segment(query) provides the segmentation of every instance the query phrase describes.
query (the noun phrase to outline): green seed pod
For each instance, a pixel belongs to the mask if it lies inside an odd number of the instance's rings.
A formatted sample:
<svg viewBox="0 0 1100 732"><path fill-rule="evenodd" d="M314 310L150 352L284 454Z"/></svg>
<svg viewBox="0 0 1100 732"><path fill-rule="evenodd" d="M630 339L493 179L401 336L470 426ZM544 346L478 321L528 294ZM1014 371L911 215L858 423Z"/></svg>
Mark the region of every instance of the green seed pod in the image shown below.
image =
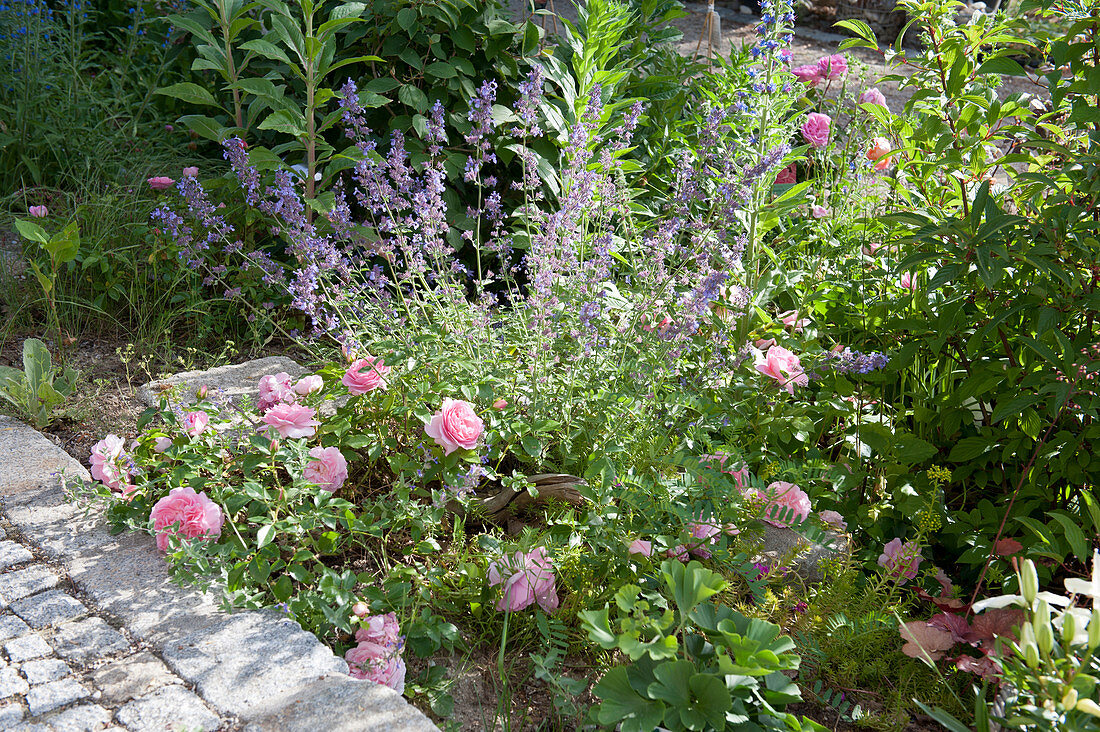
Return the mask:
<svg viewBox="0 0 1100 732"><path fill-rule="evenodd" d="M1026 559L1022 564L1019 572L1020 592L1029 607L1033 605L1038 592L1038 579L1036 570L1032 560Z"/></svg>

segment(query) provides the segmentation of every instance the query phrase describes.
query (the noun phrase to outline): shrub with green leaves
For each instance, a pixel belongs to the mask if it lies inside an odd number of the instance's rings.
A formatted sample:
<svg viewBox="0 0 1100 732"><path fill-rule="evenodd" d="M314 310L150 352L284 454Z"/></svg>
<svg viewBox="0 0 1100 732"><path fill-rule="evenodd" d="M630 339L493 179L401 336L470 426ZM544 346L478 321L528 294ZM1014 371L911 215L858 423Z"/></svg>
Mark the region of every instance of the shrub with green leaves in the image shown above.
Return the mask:
<svg viewBox="0 0 1100 732"><path fill-rule="evenodd" d="M27 338L23 344L23 370L0 366L0 396L12 405L38 429L43 429L50 424L54 410L72 394L80 374L67 365L62 371L54 366L49 350L42 341L34 338Z"/></svg>

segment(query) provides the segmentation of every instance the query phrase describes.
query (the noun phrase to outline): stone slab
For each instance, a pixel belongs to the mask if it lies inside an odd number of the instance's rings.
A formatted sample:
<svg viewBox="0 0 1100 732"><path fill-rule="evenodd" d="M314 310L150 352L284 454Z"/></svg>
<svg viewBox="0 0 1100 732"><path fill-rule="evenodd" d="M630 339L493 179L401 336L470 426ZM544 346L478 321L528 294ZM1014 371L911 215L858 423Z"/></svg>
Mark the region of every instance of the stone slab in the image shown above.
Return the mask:
<svg viewBox="0 0 1100 732"><path fill-rule="evenodd" d="M220 718L208 708L198 696L179 685L168 686L129 702L117 711L116 716L117 720L132 732L157 732L170 729L190 729L215 730L221 725Z"/></svg>
<svg viewBox="0 0 1100 732"><path fill-rule="evenodd" d="M78 600L62 590L53 590L35 595L13 603L10 608L25 621L30 627L38 629L54 626L87 613L87 608Z"/></svg>
<svg viewBox="0 0 1100 732"><path fill-rule="evenodd" d="M290 358L282 356L274 356L206 370L181 372L165 379L154 381L139 388L136 395L147 406L158 406L162 394L175 387L178 400L182 405L197 402L195 392L202 385L206 385L210 391L222 395L238 403L243 397L255 401L258 396L258 382L263 375L287 372L294 381L306 374L306 370Z"/></svg>
<svg viewBox="0 0 1100 732"><path fill-rule="evenodd" d="M36 634L29 634L6 641L3 646L10 662L19 663L34 659L52 655L52 650L45 640Z"/></svg>
<svg viewBox="0 0 1100 732"><path fill-rule="evenodd" d="M37 716L53 710L89 696L90 692L74 679L63 679L32 687L27 694L26 698L31 715Z"/></svg>
<svg viewBox="0 0 1100 732"><path fill-rule="evenodd" d="M7 614L0 617L0 641L4 641L29 633L31 628L20 618L14 615Z"/></svg>
<svg viewBox="0 0 1100 732"><path fill-rule="evenodd" d="M71 670L65 662L55 658L48 658L29 661L23 664L20 670L22 674L27 680L32 685L58 680L70 674Z"/></svg>
<svg viewBox="0 0 1100 732"><path fill-rule="evenodd" d="M61 712L48 719L50 729L54 732L98 732L105 729L111 722L111 712L96 704L84 704Z"/></svg>
<svg viewBox="0 0 1100 732"><path fill-rule="evenodd" d="M102 701L115 705L123 704L134 698L145 695L163 686L180 682L179 678L172 674L162 661L151 653L142 652L112 662L95 670L92 675L92 680L95 686L102 694Z"/></svg>
<svg viewBox="0 0 1100 732"><path fill-rule="evenodd" d="M111 627L101 617L92 617L84 620L66 623L59 627L53 639L52 644L57 654L63 658L79 663L85 663L91 660L103 658L130 649L130 644L123 634Z"/></svg>
<svg viewBox="0 0 1100 732"><path fill-rule="evenodd" d="M0 571L4 571L14 566L32 560L33 556L25 547L16 542L8 540L0 541Z"/></svg>
<svg viewBox="0 0 1100 732"><path fill-rule="evenodd" d="M44 566L34 565L24 569L8 572L0 576L0 595L8 604L42 591L55 587L59 580L57 574Z"/></svg>

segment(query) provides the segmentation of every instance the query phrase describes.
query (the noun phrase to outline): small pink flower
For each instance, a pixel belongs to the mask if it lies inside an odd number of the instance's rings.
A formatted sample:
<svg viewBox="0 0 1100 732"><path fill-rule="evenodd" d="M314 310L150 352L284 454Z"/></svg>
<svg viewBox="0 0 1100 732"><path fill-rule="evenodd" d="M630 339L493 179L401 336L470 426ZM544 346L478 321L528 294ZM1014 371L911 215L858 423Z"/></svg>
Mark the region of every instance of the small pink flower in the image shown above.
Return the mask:
<svg viewBox="0 0 1100 732"><path fill-rule="evenodd" d="M682 562L686 562L690 560L690 555L686 546L682 544L680 544L675 547L667 551L666 553L668 557L676 559Z"/></svg>
<svg viewBox="0 0 1100 732"><path fill-rule="evenodd" d="M339 489L348 477L347 462L338 447L315 447L310 450L309 455L316 459L306 464L302 476L308 481L331 493Z"/></svg>
<svg viewBox="0 0 1100 732"><path fill-rule="evenodd" d="M768 486L765 493L761 494L754 489L747 492L750 497L762 499L766 501L763 511L762 520L774 526L781 527L787 527L804 522L811 512L811 502L808 496L798 485L783 481L775 481Z"/></svg>
<svg viewBox="0 0 1100 732"><path fill-rule="evenodd" d="M872 242L863 246L862 249L863 254L869 257L874 257L883 246L882 242Z"/></svg>
<svg viewBox="0 0 1100 732"><path fill-rule="evenodd" d="M281 403L295 403L297 394L291 384L291 378L287 372L281 372L273 375L265 375L260 379L258 385L259 397L257 408L262 414Z"/></svg>
<svg viewBox="0 0 1100 732"><path fill-rule="evenodd" d="M305 396L309 394L318 392L322 390L324 384L323 379L320 375L309 375L304 377L294 384L293 391L300 396Z"/></svg>
<svg viewBox="0 0 1100 732"><path fill-rule="evenodd" d="M636 539L628 546L628 553L633 554L639 554L646 557L652 557L652 541Z"/></svg>
<svg viewBox="0 0 1100 732"><path fill-rule="evenodd" d="M920 549L916 542L910 541L903 543L900 538L895 538L884 546L883 554L878 558L878 564L887 570L887 574L892 577L897 578L902 582L916 577L919 566L923 559Z"/></svg>
<svg viewBox="0 0 1100 732"><path fill-rule="evenodd" d="M800 360L795 354L780 346L771 346L768 350L766 356L758 352L755 367L759 372L776 380L781 387L793 395L795 386L807 386L810 382L802 368Z"/></svg>
<svg viewBox="0 0 1100 732"><path fill-rule="evenodd" d="M441 410L434 415L425 427L425 432L443 448L445 456L458 449L473 449L484 430L484 424L467 402L445 398Z"/></svg>
<svg viewBox="0 0 1100 732"><path fill-rule="evenodd" d="M797 166L795 163L791 163L778 173L775 180L775 184L782 185L793 184L797 182Z"/></svg>
<svg viewBox="0 0 1100 732"><path fill-rule="evenodd" d="M887 168L890 163L890 158L886 156L893 150L890 141L884 137L876 137L872 140L872 144L867 153L867 158L872 161L876 161L875 169L881 171Z"/></svg>
<svg viewBox="0 0 1100 732"><path fill-rule="evenodd" d="M836 54L823 57L817 61L817 65L820 70L822 78L832 80L840 78L848 73L848 65L846 59L843 54Z"/></svg>
<svg viewBox="0 0 1100 732"><path fill-rule="evenodd" d="M170 535L179 535L190 539L201 538L208 540L219 536L224 520L221 508L203 493L196 494L191 487L179 487L171 490L169 494L163 497L154 505L150 517L154 524L154 529L157 533L157 547L162 551L167 551Z"/></svg>
<svg viewBox="0 0 1100 732"><path fill-rule="evenodd" d="M777 345L777 342L775 338L770 338L766 339L759 339L754 342L754 346L761 351L765 351L771 347Z"/></svg>
<svg viewBox="0 0 1100 732"><path fill-rule="evenodd" d="M316 432L316 427L320 426L320 422L314 419L316 411L303 405L282 403L272 407L260 420L277 432L284 438L301 438L313 436Z"/></svg>
<svg viewBox="0 0 1100 732"><path fill-rule="evenodd" d="M126 466L128 458L125 452L125 444L123 438L109 434L93 446L89 461L91 466L91 476L113 490L121 490L129 478L129 472Z"/></svg>
<svg viewBox="0 0 1100 732"><path fill-rule="evenodd" d="M498 410L502 410L508 406L508 402L502 398L494 401L492 407Z"/></svg>
<svg viewBox="0 0 1100 732"><path fill-rule="evenodd" d="M193 411L188 413L184 416L183 425L185 431L189 436L193 437L197 436L206 430L209 422L209 417L204 411Z"/></svg>
<svg viewBox="0 0 1100 732"><path fill-rule="evenodd" d="M877 105L888 109L887 101L883 93L876 88L872 87L863 92L858 99L859 103L866 104Z"/></svg>
<svg viewBox="0 0 1100 732"><path fill-rule="evenodd" d="M205 384L200 385L196 391L196 397L200 400L205 399L209 392L209 387Z"/></svg>
<svg viewBox="0 0 1100 732"><path fill-rule="evenodd" d="M544 611L551 612L558 607L559 601L556 591L556 579L544 547L537 547L529 553L518 551L510 557L506 555L500 560L490 563L488 572L489 586L501 585L503 594L496 604L496 610L515 612L526 608L537 601Z"/></svg>
<svg viewBox="0 0 1100 732"><path fill-rule="evenodd" d="M169 177L161 176L148 178L147 181L148 185L154 190L159 191L164 190L172 186L175 181Z"/></svg>
<svg viewBox="0 0 1100 732"><path fill-rule="evenodd" d="M715 543L716 539L722 532L722 527L715 523L710 521L694 521L688 525L693 541L690 548L690 552L701 558L706 559L710 558L712 554L705 546Z"/></svg>
<svg viewBox="0 0 1100 732"><path fill-rule="evenodd" d="M801 333L806 326L810 324L810 319L806 318L799 319L797 310L783 312L778 316L780 320L786 327L791 328L796 332Z"/></svg>
<svg viewBox="0 0 1100 732"><path fill-rule="evenodd" d="M916 284L910 272L903 272L899 280L899 284L901 288L915 292L916 290Z"/></svg>
<svg viewBox="0 0 1100 732"><path fill-rule="evenodd" d="M825 525L840 531L846 530L847 526L846 522L841 514L832 510L819 511L818 516Z"/></svg>
<svg viewBox="0 0 1100 732"><path fill-rule="evenodd" d="M155 438L153 450L157 453L164 453L173 443L172 439L166 436L161 436L156 438Z"/></svg>
<svg viewBox="0 0 1100 732"><path fill-rule="evenodd" d="M352 613L359 618L363 618L367 616L370 611L369 605L366 603L361 601L355 603L352 608Z"/></svg>
<svg viewBox="0 0 1100 732"><path fill-rule="evenodd" d="M194 166L190 166L182 168L182 173L183 177L197 177L199 172L198 167Z"/></svg>
<svg viewBox="0 0 1100 732"><path fill-rule="evenodd" d="M381 358L370 357L354 360L350 365L341 381L351 395L362 395L379 388L385 388L387 384L385 377L391 369L386 366Z"/></svg>
<svg viewBox="0 0 1100 732"><path fill-rule="evenodd" d="M811 214L814 218L819 219L829 217L833 212L827 207L815 204L811 207Z"/></svg>
<svg viewBox="0 0 1100 732"><path fill-rule="evenodd" d="M812 87L817 85L823 79L822 70L817 64L809 64L796 67L790 71L795 75L799 81L807 84Z"/></svg>
<svg viewBox="0 0 1100 732"><path fill-rule="evenodd" d="M171 132L174 130L174 126L170 124L165 124L165 131L167 132Z"/></svg>
<svg viewBox="0 0 1100 732"><path fill-rule="evenodd" d="M826 147L829 141L830 133L831 118L827 115L815 112L811 112L807 116L801 127L801 132L804 140L816 149L822 149Z"/></svg>
<svg viewBox="0 0 1100 732"><path fill-rule="evenodd" d="M43 205L39 205L37 206L30 206L28 209L29 214L33 217L39 218L43 218L47 216L49 212L47 207Z"/></svg>

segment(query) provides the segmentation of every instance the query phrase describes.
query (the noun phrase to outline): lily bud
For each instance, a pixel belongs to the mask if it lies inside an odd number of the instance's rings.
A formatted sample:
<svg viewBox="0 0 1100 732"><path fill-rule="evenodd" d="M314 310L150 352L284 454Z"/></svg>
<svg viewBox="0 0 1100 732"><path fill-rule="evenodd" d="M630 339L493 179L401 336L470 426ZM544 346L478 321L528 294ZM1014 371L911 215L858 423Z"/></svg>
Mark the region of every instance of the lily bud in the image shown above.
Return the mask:
<svg viewBox="0 0 1100 732"><path fill-rule="evenodd" d="M1100 704L1089 698L1080 698L1075 706L1076 710L1100 718Z"/></svg>
<svg viewBox="0 0 1100 732"><path fill-rule="evenodd" d="M1063 644L1068 647L1073 641L1076 631L1076 618L1071 612L1065 612L1062 616L1062 626L1061 633Z"/></svg>
<svg viewBox="0 0 1100 732"><path fill-rule="evenodd" d="M1027 559L1022 564L1019 574L1020 590L1023 597L1028 606L1032 606L1036 598L1038 591L1038 579L1033 560Z"/></svg>
<svg viewBox="0 0 1100 732"><path fill-rule="evenodd" d="M1088 626L1088 647L1090 651L1095 651L1100 645L1100 608L1094 608Z"/></svg>
<svg viewBox="0 0 1100 732"><path fill-rule="evenodd" d="M1035 634L1031 623L1022 623L1020 631L1020 640L1019 644L1024 656L1025 663L1031 668L1037 668L1040 660L1039 651L1036 641Z"/></svg>
<svg viewBox="0 0 1100 732"><path fill-rule="evenodd" d="M1035 618L1032 622L1034 629L1036 642L1041 653L1045 655L1049 655L1053 647L1054 639L1052 628L1049 621L1043 623L1040 615ZM1049 607L1048 609L1047 618L1049 618Z"/></svg>
<svg viewBox="0 0 1100 732"><path fill-rule="evenodd" d="M1071 687L1063 697L1061 702L1063 709L1068 710L1074 709L1076 707L1078 700L1078 694L1075 688Z"/></svg>

